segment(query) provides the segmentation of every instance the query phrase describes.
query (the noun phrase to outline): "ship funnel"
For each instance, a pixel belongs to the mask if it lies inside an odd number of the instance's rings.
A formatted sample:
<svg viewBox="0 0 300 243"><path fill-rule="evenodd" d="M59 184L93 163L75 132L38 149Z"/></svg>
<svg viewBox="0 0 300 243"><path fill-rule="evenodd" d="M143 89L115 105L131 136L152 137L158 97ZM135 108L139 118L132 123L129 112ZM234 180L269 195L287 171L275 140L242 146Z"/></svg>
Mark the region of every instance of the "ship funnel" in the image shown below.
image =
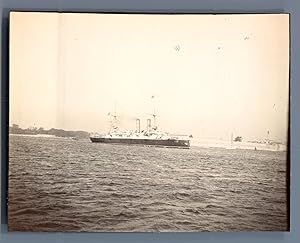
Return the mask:
<svg viewBox="0 0 300 243"><path fill-rule="evenodd" d="M139 134L140 132L140 119L136 119L136 130Z"/></svg>
<svg viewBox="0 0 300 243"><path fill-rule="evenodd" d="M151 129L151 119L147 119L147 131L150 131Z"/></svg>

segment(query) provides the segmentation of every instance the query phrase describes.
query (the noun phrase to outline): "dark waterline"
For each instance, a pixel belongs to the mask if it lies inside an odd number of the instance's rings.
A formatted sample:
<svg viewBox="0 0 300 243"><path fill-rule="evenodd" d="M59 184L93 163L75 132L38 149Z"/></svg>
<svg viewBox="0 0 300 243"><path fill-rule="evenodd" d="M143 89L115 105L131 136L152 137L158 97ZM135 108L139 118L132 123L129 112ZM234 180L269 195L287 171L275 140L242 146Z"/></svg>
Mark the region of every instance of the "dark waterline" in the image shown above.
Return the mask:
<svg viewBox="0 0 300 243"><path fill-rule="evenodd" d="M261 230L282 231L287 229L286 152L255 151L249 150L230 150L214 148L201 148L193 147L189 150L91 143L89 140L80 140L34 137L10 136L9 165L9 190L8 223L10 231L157 231L234 231Z"/></svg>

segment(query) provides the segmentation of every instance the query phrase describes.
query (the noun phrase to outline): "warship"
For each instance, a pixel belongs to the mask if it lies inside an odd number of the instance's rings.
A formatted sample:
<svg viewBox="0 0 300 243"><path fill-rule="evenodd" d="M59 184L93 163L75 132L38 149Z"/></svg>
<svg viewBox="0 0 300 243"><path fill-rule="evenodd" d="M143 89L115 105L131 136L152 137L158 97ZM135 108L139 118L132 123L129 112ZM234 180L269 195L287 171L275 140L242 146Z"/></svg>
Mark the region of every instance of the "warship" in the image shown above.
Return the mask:
<svg viewBox="0 0 300 243"><path fill-rule="evenodd" d="M152 115L151 113L152 119L147 119L147 125L145 130L141 130L141 120L138 118L135 119L136 127L135 131L120 131L118 124L118 116L116 112L116 107L113 114L109 113L107 114L112 117L111 127L108 133L103 135L96 133L91 134L90 137L91 142L96 143L121 144L133 145L152 146L158 147L179 148L183 148L190 149L190 139L193 135L173 135L163 131L159 130L157 124L157 116L155 108L155 101L154 104L154 111ZM150 99L154 99L153 95ZM153 120L153 126L151 125Z"/></svg>

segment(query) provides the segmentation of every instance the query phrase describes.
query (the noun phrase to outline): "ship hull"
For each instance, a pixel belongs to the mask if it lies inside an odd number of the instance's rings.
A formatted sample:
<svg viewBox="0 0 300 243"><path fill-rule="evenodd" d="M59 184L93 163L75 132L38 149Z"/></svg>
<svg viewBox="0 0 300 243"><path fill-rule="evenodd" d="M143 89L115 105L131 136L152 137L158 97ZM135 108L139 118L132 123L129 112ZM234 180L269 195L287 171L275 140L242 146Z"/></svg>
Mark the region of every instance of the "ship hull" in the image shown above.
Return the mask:
<svg viewBox="0 0 300 243"><path fill-rule="evenodd" d="M121 138L108 138L90 137L90 140L95 143L99 143L118 144L139 145L150 146L166 147L183 148L190 148L190 141L188 140L168 139L141 139Z"/></svg>

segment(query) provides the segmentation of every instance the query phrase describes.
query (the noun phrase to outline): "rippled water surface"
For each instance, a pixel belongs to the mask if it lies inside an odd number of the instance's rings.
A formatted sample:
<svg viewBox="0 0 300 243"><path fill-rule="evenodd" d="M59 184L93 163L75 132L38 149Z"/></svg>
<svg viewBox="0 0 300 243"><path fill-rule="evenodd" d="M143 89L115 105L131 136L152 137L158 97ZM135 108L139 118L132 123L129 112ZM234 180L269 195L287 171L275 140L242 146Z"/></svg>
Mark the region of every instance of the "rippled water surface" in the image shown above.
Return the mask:
<svg viewBox="0 0 300 243"><path fill-rule="evenodd" d="M75 140L52 138L10 136L9 167L9 204L8 208L9 230L18 231L236 231L259 230L287 230L286 173L286 152L278 152L246 150L233 150L193 147L189 150L105 144L95 144L87 140Z"/></svg>

